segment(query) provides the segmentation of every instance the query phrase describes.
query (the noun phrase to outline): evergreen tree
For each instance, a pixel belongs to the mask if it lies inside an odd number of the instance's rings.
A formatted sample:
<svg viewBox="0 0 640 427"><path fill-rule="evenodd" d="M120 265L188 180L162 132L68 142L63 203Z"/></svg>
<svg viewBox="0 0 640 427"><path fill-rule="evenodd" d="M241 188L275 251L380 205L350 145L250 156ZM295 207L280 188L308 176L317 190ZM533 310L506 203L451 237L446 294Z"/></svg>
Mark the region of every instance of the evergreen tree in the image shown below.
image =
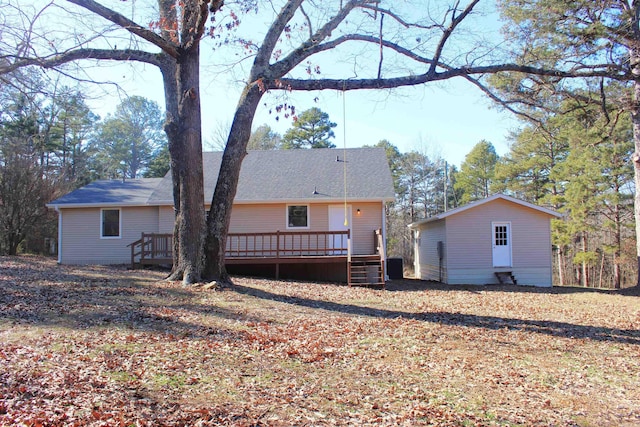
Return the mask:
<svg viewBox="0 0 640 427"><path fill-rule="evenodd" d="M132 96L119 104L113 116L108 116L102 124L94 146L98 156L106 167L106 175L111 178L123 176L130 178L137 178L151 160L155 151L164 143L165 139L163 132L163 117L157 103L138 96Z"/></svg>
<svg viewBox="0 0 640 427"><path fill-rule="evenodd" d="M152 158L148 164L143 176L146 178L160 178L165 176L170 169L170 159L168 147L166 144L159 149L155 152Z"/></svg>
<svg viewBox="0 0 640 427"><path fill-rule="evenodd" d="M456 175L455 190L462 192L461 204L488 197L490 195L491 187L494 179L495 169L498 159L494 146L488 141L482 140L472 148L472 150L467 154L459 172Z"/></svg>
<svg viewBox="0 0 640 427"><path fill-rule="evenodd" d="M603 280L602 273L606 263L610 266L613 287L620 288L622 280L621 268L622 244L624 231L633 215L629 203L633 195L624 187L630 187L633 180L633 168L626 161L633 153L633 136L630 118L610 105L601 106L595 102L587 107L575 108L575 102L567 102L571 113L565 114L560 118L563 124L563 134L572 149L561 166L559 174L566 187L563 210L568 214L563 232L568 233L564 240L574 242L572 262L578 266L579 283L583 286L602 286ZM607 94L620 96L620 88L613 85L606 88ZM596 267L601 266L596 284Z"/></svg>
<svg viewBox="0 0 640 427"><path fill-rule="evenodd" d="M301 113L290 129L285 132L282 141L282 148L287 149L312 148L335 148L335 144L330 141L335 135L332 129L336 127L336 123L331 122L327 113L323 112L316 106Z"/></svg>
<svg viewBox="0 0 640 427"><path fill-rule="evenodd" d="M633 136L630 118L612 104L603 104L601 94L606 99L622 99L627 90L624 86L610 84L602 87L602 93L594 97L584 90L574 91L570 99L555 106L562 114L551 111L538 116L523 129L513 135L514 141L509 152L496 167L496 180L501 181L495 187L529 201L549 206L566 214L564 219L552 221L552 241L556 248L556 269L560 285L569 284L575 278L578 284L586 286L610 284L614 287L620 287L624 278L622 260L630 255L624 253L625 241L632 234L629 222L632 216L631 206L633 170L626 160L633 154ZM633 272L633 263L624 268Z"/></svg>
<svg viewBox="0 0 640 427"><path fill-rule="evenodd" d="M569 151L566 139L558 137L559 129L551 122L543 129L536 125L531 124L511 135L512 141L509 152L501 158L496 165L494 181L495 190L499 192L507 192L518 198L537 204L549 205L558 208L554 198L561 194L562 189L558 182L556 168L567 156Z"/></svg>
<svg viewBox="0 0 640 427"><path fill-rule="evenodd" d="M97 177L90 172L89 143L93 136L98 117L90 110L85 101L82 93L65 87L51 99L47 112L49 119L47 135L52 152L57 156L61 177L63 181L70 183L72 187L78 187L86 184Z"/></svg>
<svg viewBox="0 0 640 427"><path fill-rule="evenodd" d="M633 123L633 140L636 153L640 152L640 62L640 31L640 2L634 1L604 0L600 1L578 0L571 1L555 0L500 0L498 4L502 17L506 19L504 30L513 49L513 60L518 63L547 67L569 67L574 75L581 70L601 69L596 79L590 79L574 84L559 79L554 76L542 77L516 73L494 78L493 83L506 108L513 110L518 109L528 115L535 109L553 110L560 113L556 107L565 98L582 103L590 104L596 99L605 117L620 116L612 111L624 112ZM620 97L609 97L605 88L611 80L628 89L625 95ZM640 192L635 191L635 235L640 237ZM640 163L636 154L629 159L634 169L634 186L640 189ZM640 286L640 238L636 237L636 284ZM575 87L589 91L576 98ZM611 111L605 105L610 103L616 104ZM551 103L547 102L551 97L558 98Z"/></svg>
<svg viewBox="0 0 640 427"><path fill-rule="evenodd" d="M270 126L263 124L252 132L246 149L253 150L272 150L281 148L282 138L278 133L273 131Z"/></svg>

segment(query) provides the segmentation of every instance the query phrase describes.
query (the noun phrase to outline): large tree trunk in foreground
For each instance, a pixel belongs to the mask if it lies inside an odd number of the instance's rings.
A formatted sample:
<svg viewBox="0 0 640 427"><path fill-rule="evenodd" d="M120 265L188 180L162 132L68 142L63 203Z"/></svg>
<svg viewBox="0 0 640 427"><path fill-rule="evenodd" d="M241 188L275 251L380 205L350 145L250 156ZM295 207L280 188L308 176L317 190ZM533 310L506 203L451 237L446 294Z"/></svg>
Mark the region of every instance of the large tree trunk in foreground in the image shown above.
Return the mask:
<svg viewBox="0 0 640 427"><path fill-rule="evenodd" d="M233 123L222 159L220 170L207 221L206 259L203 278L209 280L218 280L228 282L228 275L225 266L225 251L227 234L230 222L233 201L235 197L242 161L246 154L247 145L250 137L253 118L259 102L263 94L257 83L251 83L245 89L242 94L234 116Z"/></svg>
<svg viewBox="0 0 640 427"><path fill-rule="evenodd" d="M176 216L174 230L174 267L169 279L174 280L182 279L185 284L200 282L203 263L204 235L204 200L201 132L201 116L199 92L199 48L195 45L191 50L184 52L177 62L176 76L177 100L177 121L168 125L169 143L174 191L175 212Z"/></svg>
<svg viewBox="0 0 640 427"><path fill-rule="evenodd" d="M178 118L178 105L177 68L176 61L164 53L162 57L159 67L162 74L165 97L165 102L166 116L164 128L167 138L170 155L170 170L172 177L172 190L174 202L174 212L180 211L180 178L179 167L185 163L179 159L182 153L181 144L177 122ZM177 272L177 267L180 263L180 254L177 222L174 221L173 240L173 266L172 271L169 277L172 278L176 275L181 276L181 272Z"/></svg>

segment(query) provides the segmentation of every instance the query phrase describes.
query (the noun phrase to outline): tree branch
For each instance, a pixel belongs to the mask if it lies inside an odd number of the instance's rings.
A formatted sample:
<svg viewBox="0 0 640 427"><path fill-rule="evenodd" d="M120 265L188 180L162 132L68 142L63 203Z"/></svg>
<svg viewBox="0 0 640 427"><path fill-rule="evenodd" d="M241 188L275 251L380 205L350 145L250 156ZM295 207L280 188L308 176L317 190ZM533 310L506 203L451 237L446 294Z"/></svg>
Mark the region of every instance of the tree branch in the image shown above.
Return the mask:
<svg viewBox="0 0 640 427"><path fill-rule="evenodd" d="M471 12L475 6L480 0L472 0L466 7L460 15L455 16L455 8L453 11L452 20L450 25L445 29L443 34L440 40L433 56L433 61L430 68L429 73L436 73L436 67L442 55L445 45L449 38L453 33L455 29Z"/></svg>
<svg viewBox="0 0 640 427"><path fill-rule="evenodd" d="M138 36L160 48L172 57L177 58L179 54L179 49L175 44L163 38L157 34L141 26L133 21L114 11L92 0L66 0L71 3L75 4L88 10L112 22L133 34Z"/></svg>
<svg viewBox="0 0 640 427"><path fill-rule="evenodd" d="M586 73L581 73L552 69L539 68L514 64L499 64L483 66L450 68L442 72L433 73L429 72L417 75L409 75L380 79L375 78L353 79L320 79L314 80L283 78L279 79L264 80L263 83L266 89L276 89L310 91L315 90L350 90L373 89L387 89L399 87L417 85L435 81L447 80L456 77L463 77L493 73L508 72L517 72L525 74L563 78L606 77L612 78L608 70L597 70ZM628 76L624 79L620 76L620 80L627 80Z"/></svg>
<svg viewBox="0 0 640 427"><path fill-rule="evenodd" d="M487 96L496 103L517 116L523 117L525 119L531 122L541 124L541 121L533 116L523 111L518 109L511 106L511 103L503 99L494 93L490 88L483 84L480 80L473 77L469 75L463 77L477 87Z"/></svg>
<svg viewBox="0 0 640 427"><path fill-rule="evenodd" d="M366 3L371 0L351 0L332 18L306 41L284 58L269 67L269 77L278 78L283 76L294 68L305 59L314 54L329 49L331 45L334 47L347 40L340 38L342 41L336 43L330 42L326 43L322 49L318 49L320 42L330 36L331 32L347 17L352 10L361 5ZM273 37L277 40L279 34Z"/></svg>
<svg viewBox="0 0 640 427"><path fill-rule="evenodd" d="M187 2L190 6L186 6L184 22L182 32L182 48L187 51L191 50L200 40L204 32L204 28L209 14L209 0L199 0L195 6ZM213 13L221 7L223 2L219 1L211 3L211 9Z"/></svg>
<svg viewBox="0 0 640 427"><path fill-rule="evenodd" d="M304 0L289 0L280 12L270 27L265 36L262 44L254 61L251 75L257 77L258 69L261 71L268 67L270 59L281 34L285 29L287 24L294 16L296 11L300 6Z"/></svg>
<svg viewBox="0 0 640 427"><path fill-rule="evenodd" d="M313 28L312 23L309 16L306 12L302 6L300 6L300 10L306 21L309 29L309 38L311 38L313 34Z"/></svg>
<svg viewBox="0 0 640 427"><path fill-rule="evenodd" d="M88 59L104 60L127 61L131 60L146 63L160 67L162 62L160 54L155 54L144 51L127 49L121 50L93 49L78 49L44 58L21 58L13 62L0 65L0 74L5 74L27 66L38 66L44 68L51 69L63 64L77 60Z"/></svg>
<svg viewBox="0 0 640 427"><path fill-rule="evenodd" d="M406 28L418 28L427 30L431 30L435 28L441 28L441 25L432 25L430 26L413 23L408 22L398 15L390 10L371 5L362 5L361 8L372 10L391 17L397 22L401 25Z"/></svg>

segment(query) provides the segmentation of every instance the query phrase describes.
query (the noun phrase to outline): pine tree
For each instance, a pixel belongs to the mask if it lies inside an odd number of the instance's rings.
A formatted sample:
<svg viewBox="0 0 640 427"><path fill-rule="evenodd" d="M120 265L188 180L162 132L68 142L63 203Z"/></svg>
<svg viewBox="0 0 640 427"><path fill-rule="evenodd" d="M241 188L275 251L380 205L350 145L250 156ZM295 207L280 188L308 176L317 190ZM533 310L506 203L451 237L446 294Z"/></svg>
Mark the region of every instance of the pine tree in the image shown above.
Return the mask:
<svg viewBox="0 0 640 427"><path fill-rule="evenodd" d="M335 135L332 129L336 127L336 123L331 122L327 113L323 112L316 106L301 113L290 129L285 132L282 141L282 148L287 149L312 148L335 148L335 144L330 141Z"/></svg>
<svg viewBox="0 0 640 427"><path fill-rule="evenodd" d="M456 177L455 189L462 192L462 204L488 197L491 193L491 188L494 178L495 168L498 160L498 156L493 145L489 141L482 140L472 148L472 149L466 156Z"/></svg>

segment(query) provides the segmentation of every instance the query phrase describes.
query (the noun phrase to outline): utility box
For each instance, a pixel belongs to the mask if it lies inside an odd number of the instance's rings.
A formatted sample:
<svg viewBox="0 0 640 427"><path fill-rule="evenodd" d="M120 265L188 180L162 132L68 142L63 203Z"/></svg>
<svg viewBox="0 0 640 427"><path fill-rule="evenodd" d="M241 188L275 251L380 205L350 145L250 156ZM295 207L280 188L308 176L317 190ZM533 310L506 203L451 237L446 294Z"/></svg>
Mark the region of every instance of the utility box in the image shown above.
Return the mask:
<svg viewBox="0 0 640 427"><path fill-rule="evenodd" d="M403 279L403 258L387 258L387 272L390 280L394 280Z"/></svg>

